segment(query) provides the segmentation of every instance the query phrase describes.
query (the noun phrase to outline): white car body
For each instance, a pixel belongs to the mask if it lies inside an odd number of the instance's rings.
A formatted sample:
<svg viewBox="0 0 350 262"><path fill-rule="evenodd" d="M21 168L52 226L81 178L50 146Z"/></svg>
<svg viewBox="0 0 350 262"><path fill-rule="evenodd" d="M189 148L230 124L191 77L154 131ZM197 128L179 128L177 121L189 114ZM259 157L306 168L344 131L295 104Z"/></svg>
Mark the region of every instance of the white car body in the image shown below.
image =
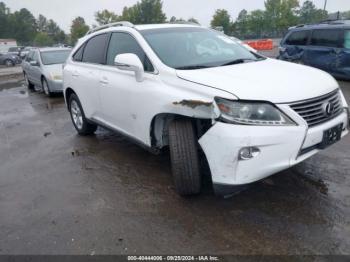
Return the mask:
<svg viewBox="0 0 350 262"><path fill-rule="evenodd" d="M168 145L167 137L164 133L172 115L209 120L212 126L198 139L198 141L208 161L214 187L242 185L254 182L291 167L322 150L314 146L322 142L324 131L343 123L342 137L348 133L348 106L339 88L338 84L329 74L313 68L267 58L263 61L194 70L177 70L164 64L140 33L141 30L175 27L192 27L188 25L141 25L133 27L127 26L112 27L91 33L81 39L68 59L64 68L64 93L66 97L73 92L79 97L87 119L112 129L132 138L148 148L159 149ZM100 65L73 61L72 56L85 41L98 34L117 31L131 34L142 48L155 68L153 73L144 73L136 80L134 72L121 70L114 66ZM231 100L250 100L271 102L297 124L289 126L268 126L232 124L220 121L220 109L215 101L215 97ZM326 95L337 90L342 110L335 118L310 128L304 118L291 108L291 104L300 101L305 101ZM247 147L259 148L260 154L248 160L240 160L239 155L240 150ZM304 148L306 153L301 154Z"/></svg>

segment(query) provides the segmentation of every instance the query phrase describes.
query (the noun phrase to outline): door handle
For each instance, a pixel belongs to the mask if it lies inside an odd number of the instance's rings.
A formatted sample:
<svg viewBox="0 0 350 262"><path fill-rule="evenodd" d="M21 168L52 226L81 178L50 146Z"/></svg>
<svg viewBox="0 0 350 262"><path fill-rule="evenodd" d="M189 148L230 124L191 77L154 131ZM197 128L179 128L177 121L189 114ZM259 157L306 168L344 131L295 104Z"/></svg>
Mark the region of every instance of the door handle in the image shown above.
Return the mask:
<svg viewBox="0 0 350 262"><path fill-rule="evenodd" d="M80 74L76 71L75 70L72 74L73 77L78 77L79 75Z"/></svg>

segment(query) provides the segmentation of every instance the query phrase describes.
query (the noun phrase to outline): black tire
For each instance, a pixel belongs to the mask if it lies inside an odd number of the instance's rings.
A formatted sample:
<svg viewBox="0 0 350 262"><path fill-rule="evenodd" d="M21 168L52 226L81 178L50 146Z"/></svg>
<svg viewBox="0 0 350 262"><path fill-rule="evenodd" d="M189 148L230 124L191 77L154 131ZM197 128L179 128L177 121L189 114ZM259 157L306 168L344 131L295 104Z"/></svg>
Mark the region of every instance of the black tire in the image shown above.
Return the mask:
<svg viewBox="0 0 350 262"><path fill-rule="evenodd" d="M47 95L48 97L52 97L53 95L53 94L50 90L50 88L46 79L44 78L42 78L42 90L46 96Z"/></svg>
<svg viewBox="0 0 350 262"><path fill-rule="evenodd" d="M24 74L25 82L28 89L33 90L34 90L34 86L29 80L25 72Z"/></svg>
<svg viewBox="0 0 350 262"><path fill-rule="evenodd" d="M71 94L69 98L69 110L73 124L79 135L85 136L90 135L91 135L96 131L97 127L97 125L88 122L88 121L85 116L84 112L79 99L76 94ZM81 114L81 118L82 122L81 126L77 124L74 118L72 111L72 105L76 106L74 104L75 102L78 107L79 107Z"/></svg>
<svg viewBox="0 0 350 262"><path fill-rule="evenodd" d="M201 190L201 178L198 154L198 147L193 125L191 121L186 119L180 119L178 120L174 120L169 126L169 146L172 170L173 178L176 190L181 196L185 196L199 194Z"/></svg>
<svg viewBox="0 0 350 262"><path fill-rule="evenodd" d="M6 62L4 62L7 67L11 67L15 66L15 64L12 60L8 59L6 60L4 61Z"/></svg>

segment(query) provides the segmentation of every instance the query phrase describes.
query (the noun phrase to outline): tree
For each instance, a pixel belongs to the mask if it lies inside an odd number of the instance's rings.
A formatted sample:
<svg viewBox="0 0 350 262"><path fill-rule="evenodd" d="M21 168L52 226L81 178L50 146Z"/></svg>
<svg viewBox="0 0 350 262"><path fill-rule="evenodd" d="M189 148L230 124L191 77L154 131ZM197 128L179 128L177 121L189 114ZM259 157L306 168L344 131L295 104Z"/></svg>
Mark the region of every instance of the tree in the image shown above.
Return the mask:
<svg viewBox="0 0 350 262"><path fill-rule="evenodd" d="M321 21L327 19L328 16L327 11L325 11L321 9L317 9L315 5L314 5L312 1L306 0L308 1L305 1L299 11L299 23L303 24L307 24L316 23Z"/></svg>
<svg viewBox="0 0 350 262"><path fill-rule="evenodd" d="M86 25L84 18L80 17L76 17L72 22L71 28L70 30L71 34L70 39L71 37L71 44L75 45L74 44L78 41L77 40L86 34L89 29L89 26Z"/></svg>
<svg viewBox="0 0 350 262"><path fill-rule="evenodd" d="M103 25L119 21L120 19L120 17L116 14L105 9L106 10L99 11L95 13L95 19L98 24L99 25Z"/></svg>
<svg viewBox="0 0 350 262"><path fill-rule="evenodd" d="M36 22L37 26L38 33L39 32L46 32L47 28L47 23L48 25L47 18L41 14L39 14L39 16Z"/></svg>
<svg viewBox="0 0 350 262"><path fill-rule="evenodd" d="M271 30L272 36L279 36L283 34L290 26L297 24L298 20L297 14L299 5L299 0L265 0L265 17L267 24L268 28Z"/></svg>
<svg viewBox="0 0 350 262"><path fill-rule="evenodd" d="M37 46L41 47L46 46L51 46L53 43L53 39L45 32L38 32L34 40L34 45Z"/></svg>
<svg viewBox="0 0 350 262"><path fill-rule="evenodd" d="M141 0L141 2L138 2L134 5L128 8L129 7L124 7L122 15L122 19L125 20L129 21L135 24L147 24L162 23L166 22L166 16L162 9L162 1L160 0Z"/></svg>
<svg viewBox="0 0 350 262"><path fill-rule="evenodd" d="M33 16L31 12L24 8L23 8L18 11L15 12L9 16L9 23L11 26L11 36L21 43L25 45L32 43L33 40L36 35L37 29L35 17Z"/></svg>
<svg viewBox="0 0 350 262"><path fill-rule="evenodd" d="M246 36L248 33L248 11L244 9L242 10L241 10L235 23L234 24L233 30L235 31L238 36L243 37L241 36Z"/></svg>
<svg viewBox="0 0 350 262"><path fill-rule="evenodd" d="M217 9L215 12L215 13L211 22L211 27L215 28L216 27L223 27L224 32L225 34L229 34L230 33L231 19L231 18L227 10L223 9Z"/></svg>
<svg viewBox="0 0 350 262"><path fill-rule="evenodd" d="M5 38L9 37L9 31L8 33L9 25L9 13L10 11L3 2L0 2L0 38Z"/></svg>
<svg viewBox="0 0 350 262"><path fill-rule="evenodd" d="M192 17L188 19L188 23L189 22L197 24L200 24L198 20L193 17Z"/></svg>

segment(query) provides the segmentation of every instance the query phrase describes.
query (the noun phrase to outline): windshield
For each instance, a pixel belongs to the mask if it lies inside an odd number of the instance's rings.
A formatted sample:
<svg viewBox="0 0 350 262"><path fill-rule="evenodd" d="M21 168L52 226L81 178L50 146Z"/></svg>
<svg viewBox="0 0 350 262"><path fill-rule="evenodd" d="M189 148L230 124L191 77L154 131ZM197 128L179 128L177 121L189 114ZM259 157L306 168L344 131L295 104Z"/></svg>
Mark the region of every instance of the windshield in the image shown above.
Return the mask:
<svg viewBox="0 0 350 262"><path fill-rule="evenodd" d="M61 64L65 63L71 51L69 50L62 50L58 51L49 51L41 52L41 58L42 62L44 65Z"/></svg>
<svg viewBox="0 0 350 262"><path fill-rule="evenodd" d="M177 69L195 69L228 65L231 63L233 64L237 61L243 62L246 61L256 61L262 58L262 57L252 53L248 50L222 33L203 28L183 27L185 28L173 28L157 29L143 30L141 33L160 59L168 66Z"/></svg>

